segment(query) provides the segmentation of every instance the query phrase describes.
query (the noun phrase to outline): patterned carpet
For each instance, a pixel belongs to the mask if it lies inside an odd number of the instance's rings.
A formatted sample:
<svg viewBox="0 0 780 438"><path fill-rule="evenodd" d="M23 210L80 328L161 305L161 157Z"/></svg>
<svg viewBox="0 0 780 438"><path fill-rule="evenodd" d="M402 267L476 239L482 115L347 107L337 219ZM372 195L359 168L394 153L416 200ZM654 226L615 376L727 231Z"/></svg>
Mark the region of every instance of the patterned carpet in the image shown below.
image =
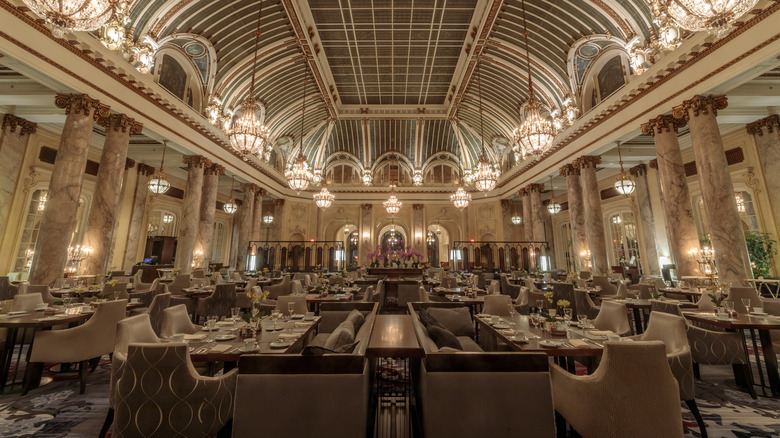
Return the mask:
<svg viewBox="0 0 780 438"><path fill-rule="evenodd" d="M96 371L89 376L87 390L84 395L78 395L78 380L75 372L46 373L54 378L52 382L33 391L23 397L19 395L19 386L14 387L15 393L0 395L0 437L51 437L96 437L103 423L107 410L110 364L106 357ZM709 437L780 437L780 399L765 397L754 400L744 393L732 388L725 382L732 377L730 366L701 366L702 380L697 381L697 403L707 425ZM684 404L682 410L687 436L700 437L698 425Z"/></svg>

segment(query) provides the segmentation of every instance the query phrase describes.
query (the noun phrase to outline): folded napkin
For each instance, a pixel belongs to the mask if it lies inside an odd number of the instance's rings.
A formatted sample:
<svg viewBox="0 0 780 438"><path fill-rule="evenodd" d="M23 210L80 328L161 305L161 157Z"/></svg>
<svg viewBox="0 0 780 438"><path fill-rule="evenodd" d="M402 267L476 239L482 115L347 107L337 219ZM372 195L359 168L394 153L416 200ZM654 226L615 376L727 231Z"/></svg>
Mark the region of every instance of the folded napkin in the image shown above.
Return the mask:
<svg viewBox="0 0 780 438"><path fill-rule="evenodd" d="M211 348L206 351L219 353L220 352L225 352L233 348L234 346L230 344L217 344Z"/></svg>
<svg viewBox="0 0 780 438"><path fill-rule="evenodd" d="M235 324L231 321L218 321L217 323L216 321L216 326L232 326Z"/></svg>
<svg viewBox="0 0 780 438"><path fill-rule="evenodd" d="M302 335L299 333L280 333L279 336L280 339L296 339Z"/></svg>
<svg viewBox="0 0 780 438"><path fill-rule="evenodd" d="M208 334L201 333L197 333L199 334L185 334L184 339L187 340L202 340L206 338Z"/></svg>
<svg viewBox="0 0 780 438"><path fill-rule="evenodd" d="M591 330L587 331L592 335L597 336L607 336L613 334L614 334L614 332L609 330Z"/></svg>
<svg viewBox="0 0 780 438"><path fill-rule="evenodd" d="M579 339L572 339L568 341L573 347L578 348L583 348L588 347L591 345L590 344L583 340Z"/></svg>
<svg viewBox="0 0 780 438"><path fill-rule="evenodd" d="M294 322L294 327L308 327L313 324L314 321L302 321L298 322Z"/></svg>
<svg viewBox="0 0 780 438"><path fill-rule="evenodd" d="M514 331L510 329L507 329L503 330L498 330L500 333L506 336L510 336L514 335Z"/></svg>

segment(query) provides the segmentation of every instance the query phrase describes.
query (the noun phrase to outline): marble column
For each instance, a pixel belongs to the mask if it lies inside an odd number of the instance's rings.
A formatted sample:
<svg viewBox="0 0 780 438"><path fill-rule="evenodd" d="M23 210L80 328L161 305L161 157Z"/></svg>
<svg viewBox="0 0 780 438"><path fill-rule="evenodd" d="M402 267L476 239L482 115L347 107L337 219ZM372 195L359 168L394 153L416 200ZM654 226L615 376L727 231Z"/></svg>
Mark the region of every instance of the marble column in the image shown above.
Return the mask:
<svg viewBox="0 0 780 438"><path fill-rule="evenodd" d="M589 250L585 228L585 221L582 198L582 190L580 182L580 174L579 169L570 164L566 164L559 170L559 174L566 177L567 187L567 198L572 236L572 258L577 272L590 269L583 265L581 254Z"/></svg>
<svg viewBox="0 0 780 438"><path fill-rule="evenodd" d="M645 253L643 255L644 267L649 275L657 276L661 274L656 244L655 231L655 224L648 186L647 175L647 168L645 164L640 164L628 170L633 177L635 184L635 196L639 215L640 229L644 244Z"/></svg>
<svg viewBox="0 0 780 438"><path fill-rule="evenodd" d="M95 118L109 116L109 107L86 95L71 94L67 95L60 94L55 97L55 106L65 109L66 116L48 190L46 207L42 215L35 250L35 254L30 271L29 282L35 285L49 285L62 276L67 260L67 252L77 220L77 214L87 158Z"/></svg>
<svg viewBox="0 0 780 438"><path fill-rule="evenodd" d="M361 243L359 253L359 260L363 261L363 266L368 267L368 262L365 255L375 250L372 244L372 212L373 208L372 204L365 203L361 204L360 215L360 239Z"/></svg>
<svg viewBox="0 0 780 438"><path fill-rule="evenodd" d="M139 162L137 169L138 177L135 188L127 240L124 256L123 271L130 272L133 266L137 263L138 251L141 239L145 234L143 230L143 225L147 199L149 192L148 185L149 177L155 173L155 168Z"/></svg>
<svg viewBox="0 0 780 438"><path fill-rule="evenodd" d="M141 133L142 125L126 115L122 114L112 114L104 118L98 118L98 123L106 127L104 146L96 178L95 189L88 217L87 225L83 245L92 249L90 257L83 262L81 268L82 273L88 274L97 273L106 273L113 240L115 226L118 221L122 187L128 147L131 135Z"/></svg>
<svg viewBox="0 0 780 438"><path fill-rule="evenodd" d="M751 123L746 126L747 132L753 136L758 150L760 161L763 171L771 208L776 226L780 229L780 115L775 114Z"/></svg>
<svg viewBox="0 0 780 438"><path fill-rule="evenodd" d="M502 199L501 202L501 220L503 231L503 241L510 241L514 240L513 231L513 225L511 221L511 218L513 214L513 201L509 199Z"/></svg>
<svg viewBox="0 0 780 438"><path fill-rule="evenodd" d="M523 221L524 241L534 241L533 227L532 214L532 209L531 205L530 192L526 188L522 188L518 192L522 199Z"/></svg>
<svg viewBox="0 0 780 438"><path fill-rule="evenodd" d="M225 168L218 164L214 163L204 169L203 183L198 228L198 232L195 247L195 252L202 251L202 257L196 261L196 267L203 268L208 268L210 261L214 228L214 220L216 209L216 202L219 179L220 176L225 174Z"/></svg>
<svg viewBox="0 0 780 438"><path fill-rule="evenodd" d="M424 224L424 204L418 204L413 204L412 233L413 245L414 249L424 255L424 246L426 235Z"/></svg>
<svg viewBox="0 0 780 438"><path fill-rule="evenodd" d="M175 266L183 274L192 272L193 253L195 249L199 227L202 195L203 191L204 170L212 166L212 162L203 156L195 155L185 155L182 159L188 170L188 176L185 188L181 219L179 223L179 229L175 261Z"/></svg>
<svg viewBox="0 0 780 438"><path fill-rule="evenodd" d="M260 188L256 193L253 206L252 225L250 236L250 241L263 241L261 233L263 224L263 198L267 193L265 189Z"/></svg>
<svg viewBox="0 0 780 438"><path fill-rule="evenodd" d="M526 186L526 190L529 194L530 205L531 209L531 215L530 219L534 241L543 241L547 240L544 227L544 207L541 200L541 192L544 186L541 184L530 184Z"/></svg>
<svg viewBox="0 0 780 438"><path fill-rule="evenodd" d="M591 262L594 275L609 275L610 271L607 255L605 233L601 203L601 196L596 175L596 166L601 163L601 156L583 156L576 159L573 164L580 172L585 230L591 255Z"/></svg>
<svg viewBox="0 0 780 438"><path fill-rule="evenodd" d="M282 240L282 234L284 215L284 206L285 202L284 199L276 199L273 201L274 211L274 226L272 235L274 240Z"/></svg>
<svg viewBox="0 0 780 438"><path fill-rule="evenodd" d="M5 235L11 205L24 159L24 155L30 135L36 132L37 124L11 114L4 114L2 122L2 130L0 130L0 242Z"/></svg>
<svg viewBox="0 0 780 438"><path fill-rule="evenodd" d="M684 165L677 137L677 132L679 127L685 126L685 122L670 115L661 115L642 125L642 132L653 136L657 155L657 166L660 179L661 191L666 221L670 251L673 258L678 276L695 276L701 274L697 263L691 259L688 252L700 246L698 233L696 229L691 204Z"/></svg>
<svg viewBox="0 0 780 438"><path fill-rule="evenodd" d="M732 282L736 285L753 276L741 221L734 194L734 189L716 118L717 111L726 107L727 103L725 96L702 96L698 95L674 108L674 117L688 120L698 174L700 179L705 213L708 220L712 245L715 255L719 279Z"/></svg>
<svg viewBox="0 0 780 438"><path fill-rule="evenodd" d="M230 248L229 261L228 266L235 269L237 261L238 247L240 224L240 214L233 214L232 227L231 226ZM237 205L242 201L236 200ZM240 205L239 210L240 212Z"/></svg>
<svg viewBox="0 0 780 438"><path fill-rule="evenodd" d="M254 205L256 194L260 188L257 185L249 183L241 184L240 188L243 193L243 198L242 205L239 210L240 219L239 226L238 241L236 263L236 270L246 270L247 250L250 240L254 221L253 220Z"/></svg>

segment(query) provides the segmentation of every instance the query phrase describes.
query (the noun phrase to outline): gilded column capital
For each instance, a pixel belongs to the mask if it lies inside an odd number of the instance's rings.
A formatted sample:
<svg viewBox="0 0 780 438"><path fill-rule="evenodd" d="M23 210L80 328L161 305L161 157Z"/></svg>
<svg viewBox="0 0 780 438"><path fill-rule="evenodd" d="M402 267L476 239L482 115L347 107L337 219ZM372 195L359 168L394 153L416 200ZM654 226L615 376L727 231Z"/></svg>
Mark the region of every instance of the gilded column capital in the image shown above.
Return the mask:
<svg viewBox="0 0 780 438"><path fill-rule="evenodd" d="M675 118L675 116L666 114L668 115L660 115L641 125L641 132L646 135L650 135L654 137L657 134L664 132L669 132L673 130L676 134L678 132L678 128L683 127L687 124L687 119L679 118Z"/></svg>
<svg viewBox="0 0 780 438"><path fill-rule="evenodd" d="M578 168L571 164L566 164L559 169L559 175L564 176L575 176L580 174L579 168Z"/></svg>
<svg viewBox="0 0 780 438"><path fill-rule="evenodd" d="M711 110L714 116L717 116L717 111L727 108L728 102L726 96L705 96L697 95L692 98L673 108L673 116L680 119L689 120L690 116L697 117L700 115L708 115Z"/></svg>
<svg viewBox="0 0 780 438"><path fill-rule="evenodd" d="M211 166L212 164L211 160L199 155L186 155L182 157L183 163L186 164L188 169L197 168L206 168Z"/></svg>
<svg viewBox="0 0 780 438"><path fill-rule="evenodd" d="M55 98L55 106L65 109L66 115L72 113L77 114L82 113L86 115L90 115L90 111L95 111L92 113L94 120L97 120L101 117L108 117L110 113L110 106L101 103L96 99L94 99L85 94L58 94Z"/></svg>
<svg viewBox="0 0 780 438"><path fill-rule="evenodd" d="M368 203L363 203L362 205L361 203L361 208L364 212L368 212L372 210L372 204Z"/></svg>
<svg viewBox="0 0 780 438"><path fill-rule="evenodd" d="M127 157L125 161L125 170L135 167L136 162L132 159L128 157Z"/></svg>
<svg viewBox="0 0 780 438"><path fill-rule="evenodd" d="M274 199L273 203L275 208L280 208L284 206L285 200L283 199Z"/></svg>
<svg viewBox="0 0 780 438"><path fill-rule="evenodd" d="M633 167L629 169L629 173L634 176L638 177L641 176L646 175L647 171L647 166L644 164L640 164L638 165Z"/></svg>
<svg viewBox="0 0 780 438"><path fill-rule="evenodd" d="M255 184L251 183L244 183L240 185L240 189L246 194L254 194L259 190L259 186Z"/></svg>
<svg viewBox="0 0 780 438"><path fill-rule="evenodd" d="M213 162L210 166L204 167L204 174L207 174L220 176L225 174L225 170L224 166L214 163Z"/></svg>
<svg viewBox="0 0 780 438"><path fill-rule="evenodd" d="M658 169L658 160L656 159L654 159L650 161L649 160L648 165L649 167L654 169Z"/></svg>
<svg viewBox="0 0 780 438"><path fill-rule="evenodd" d="M424 206L424 204L417 203L412 205L414 211L415 210L423 210Z"/></svg>
<svg viewBox="0 0 780 438"><path fill-rule="evenodd" d="M522 197L525 197L529 195L528 190L527 192L526 188L522 188L518 190L518 195Z"/></svg>
<svg viewBox="0 0 780 438"><path fill-rule="evenodd" d="M525 188L525 189L529 194L535 192L541 193L544 189L544 185L542 184L538 184L532 183L534 184L528 184Z"/></svg>
<svg viewBox="0 0 780 438"><path fill-rule="evenodd" d="M600 165L603 159L599 156L593 156L585 155L587 156L582 156L574 160L572 164L575 167L579 169L587 168L591 167L595 168L599 163Z"/></svg>
<svg viewBox="0 0 780 438"><path fill-rule="evenodd" d="M99 115L96 120L99 125L106 127L106 129L112 129L115 131L130 132L130 135L141 134L143 126L141 122L136 122L135 119L124 114L113 113L106 116Z"/></svg>
<svg viewBox="0 0 780 438"><path fill-rule="evenodd" d="M265 196L267 195L267 190L263 188L259 188L258 192L257 192L256 196L261 199Z"/></svg>
<svg viewBox="0 0 780 438"><path fill-rule="evenodd" d="M137 167L137 173L146 176L150 176L154 174L155 170L155 168L151 166L147 165L143 163L139 163Z"/></svg>
<svg viewBox="0 0 780 438"><path fill-rule="evenodd" d="M15 132L18 126L20 129L19 135L32 134L36 133L37 127L37 123L31 122L25 119L12 114L4 114L2 124L2 128L4 131L6 127L9 127L11 132Z"/></svg>
<svg viewBox="0 0 780 438"><path fill-rule="evenodd" d="M768 132L773 133L775 128L780 128L780 115L774 114L751 123L746 125L746 129L749 134L754 135L763 136L763 127L766 127Z"/></svg>

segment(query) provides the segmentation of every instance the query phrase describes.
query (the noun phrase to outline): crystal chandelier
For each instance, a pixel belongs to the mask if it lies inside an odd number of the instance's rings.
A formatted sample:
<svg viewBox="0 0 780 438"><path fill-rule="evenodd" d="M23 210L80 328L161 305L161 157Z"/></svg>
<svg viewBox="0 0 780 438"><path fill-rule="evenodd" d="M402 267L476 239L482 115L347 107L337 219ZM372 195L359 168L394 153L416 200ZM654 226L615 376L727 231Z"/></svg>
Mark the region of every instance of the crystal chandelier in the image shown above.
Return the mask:
<svg viewBox="0 0 780 438"><path fill-rule="evenodd" d="M302 110L300 145L299 153L295 163L285 171L285 177L287 180L289 187L297 192L306 189L309 185L313 178L313 173L309 170L309 166L303 154L303 147L306 98L307 78L304 79Z"/></svg>
<svg viewBox="0 0 780 438"><path fill-rule="evenodd" d="M362 176L362 180L363 184L367 186L371 185L372 181L372 176L370 170L366 169L365 171L364 169Z"/></svg>
<svg viewBox="0 0 780 438"><path fill-rule="evenodd" d="M415 170L414 173L412 180L414 185L417 186L421 186L423 182L422 170Z"/></svg>
<svg viewBox="0 0 780 438"><path fill-rule="evenodd" d="M275 218L271 215L265 215L267 216L263 216L262 220L264 224L269 224L273 223L274 219Z"/></svg>
<svg viewBox="0 0 780 438"><path fill-rule="evenodd" d="M459 184L457 189L455 193L450 196L451 202L458 208L462 210L468 206L471 200L471 196L464 188L462 184Z"/></svg>
<svg viewBox="0 0 780 438"><path fill-rule="evenodd" d="M724 36L735 21L754 8L759 0L653 0L652 9L669 16L678 26L691 31L707 31L714 32L720 37Z"/></svg>
<svg viewBox="0 0 780 438"><path fill-rule="evenodd" d="M526 104L525 111L525 118L522 125L513 131L515 141L519 143L525 151L527 155L541 155L550 148L557 133L550 120L542 116L541 111L541 105L534 97L530 63L530 56L528 46L528 35L525 10L525 5L523 0L522 5L523 23L528 74L528 83L529 97Z"/></svg>
<svg viewBox="0 0 780 438"><path fill-rule="evenodd" d="M22 0L36 15L41 17L52 26L52 35L57 38L63 38L68 31L96 31L113 17L120 14L127 6L125 2L114 0Z"/></svg>
<svg viewBox="0 0 780 438"><path fill-rule="evenodd" d="M522 222L522 217L516 213L511 217L510 221L511 219L512 224L516 225L520 225Z"/></svg>
<svg viewBox="0 0 780 438"><path fill-rule="evenodd" d="M240 153L244 160L248 160L249 155L256 155L265 160L265 156L264 152L265 146L268 142L268 130L263 124L258 116L259 106L254 99L255 89L255 79L257 66L259 42L260 38L260 24L262 13L262 2L261 0L258 14L257 25L255 32L255 48L252 75L249 94L242 104L243 114L236 120L231 125L226 134L233 149Z"/></svg>
<svg viewBox="0 0 780 438"><path fill-rule="evenodd" d="M484 125L482 104L481 83L481 78L479 60L477 60L477 78L479 98L479 109L481 133L481 153L477 168L473 174L472 178L477 189L482 192L488 192L494 189L500 176L500 172L494 169L493 164L488 160L484 145Z"/></svg>
<svg viewBox="0 0 780 438"><path fill-rule="evenodd" d="M383 205L388 213L392 215L397 214L402 206L402 202L399 201L395 194L395 189L396 185L394 183L390 185L390 196L387 201L383 202Z"/></svg>
<svg viewBox="0 0 780 438"><path fill-rule="evenodd" d="M335 197L328 189L326 184L323 184L321 191L313 195L315 203L319 208L324 209L330 207L334 201Z"/></svg>
<svg viewBox="0 0 780 438"><path fill-rule="evenodd" d="M621 194L626 196L634 192L635 187L635 183L624 171L622 157L620 149L620 141L616 141L619 157L620 171L620 175L614 185L615 189Z"/></svg>
<svg viewBox="0 0 780 438"><path fill-rule="evenodd" d="M433 233L429 230L427 233L426 241L428 245L433 245L435 242L435 238Z"/></svg>
<svg viewBox="0 0 780 438"><path fill-rule="evenodd" d="M556 203L554 199L555 198L554 191L553 181L553 177L554 176L550 175L551 195L550 203L548 203L547 208L550 214L556 214L560 212L562 208L560 204Z"/></svg>
<svg viewBox="0 0 780 438"><path fill-rule="evenodd" d="M232 176L230 194L230 198L228 202L223 205L223 210L228 214L234 214L237 210L238 207L234 200L233 195L234 183L235 179L235 175Z"/></svg>
<svg viewBox="0 0 780 438"><path fill-rule="evenodd" d="M740 213L744 213L746 211L744 198L742 196L740 192L735 192L735 197L737 208Z"/></svg>
<svg viewBox="0 0 780 438"><path fill-rule="evenodd" d="M169 213L164 213L162 219L163 223L167 224L172 223L174 219L174 215Z"/></svg>
<svg viewBox="0 0 780 438"><path fill-rule="evenodd" d="M163 140L164 145L162 158L160 167L158 172L156 172L148 182L148 188L152 193L157 194L162 194L168 191L171 185L166 176L163 169L166 150L167 148L167 140Z"/></svg>

